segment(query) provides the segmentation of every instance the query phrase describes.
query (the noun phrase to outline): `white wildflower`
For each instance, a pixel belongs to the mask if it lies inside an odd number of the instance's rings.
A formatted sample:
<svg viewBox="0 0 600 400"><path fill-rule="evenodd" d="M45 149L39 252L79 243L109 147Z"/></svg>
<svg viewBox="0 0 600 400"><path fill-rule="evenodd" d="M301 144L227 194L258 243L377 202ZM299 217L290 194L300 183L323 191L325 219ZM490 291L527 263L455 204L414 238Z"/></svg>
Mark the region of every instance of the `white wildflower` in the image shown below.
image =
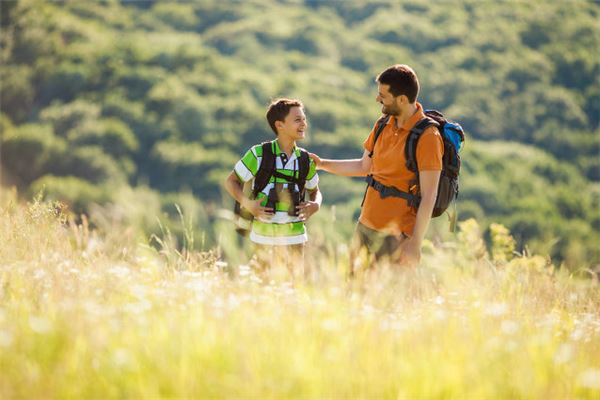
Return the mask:
<svg viewBox="0 0 600 400"><path fill-rule="evenodd" d="M50 322L47 318L43 317L34 316L30 316L29 321L29 325L32 331L41 334L45 334L51 332L52 326Z"/></svg>
<svg viewBox="0 0 600 400"><path fill-rule="evenodd" d="M242 276L246 276L250 274L251 270L249 266L247 265L240 265L239 268L239 275Z"/></svg>
<svg viewBox="0 0 600 400"><path fill-rule="evenodd" d="M582 339L585 335L583 329L579 328L577 328L571 333L570 338L570 339L574 341L578 341Z"/></svg>
<svg viewBox="0 0 600 400"><path fill-rule="evenodd" d="M507 313L508 311L508 306L504 303L493 303L488 306L485 310L485 314L487 315L499 317Z"/></svg>
<svg viewBox="0 0 600 400"><path fill-rule="evenodd" d="M9 347L13 342L14 337L13 337L12 333L9 332L4 330L0 330L0 347Z"/></svg>
<svg viewBox="0 0 600 400"><path fill-rule="evenodd" d="M588 369L581 374L580 375L578 380L580 385L583 387L593 389L600 389L600 369L590 368L592 369Z"/></svg>
<svg viewBox="0 0 600 400"><path fill-rule="evenodd" d="M517 332L519 328L519 324L513 321L509 320L503 320L501 324L501 330L506 334L511 335Z"/></svg>
<svg viewBox="0 0 600 400"><path fill-rule="evenodd" d="M114 351L113 356L113 360L114 364L118 367L126 367L130 365L132 360L130 354L126 349L122 348L119 348Z"/></svg>
<svg viewBox="0 0 600 400"><path fill-rule="evenodd" d="M554 356L554 363L557 364L564 364L568 362L572 359L574 351L573 346L570 344L562 343L559 347L556 352Z"/></svg>
<svg viewBox="0 0 600 400"><path fill-rule="evenodd" d="M331 318L322 321L321 324L322 329L326 331L333 332L339 329L339 323L335 320Z"/></svg>
<svg viewBox="0 0 600 400"><path fill-rule="evenodd" d="M129 276L131 271L130 270L130 269L124 266L115 266L113 267L108 269L107 272L119 278L124 278Z"/></svg>

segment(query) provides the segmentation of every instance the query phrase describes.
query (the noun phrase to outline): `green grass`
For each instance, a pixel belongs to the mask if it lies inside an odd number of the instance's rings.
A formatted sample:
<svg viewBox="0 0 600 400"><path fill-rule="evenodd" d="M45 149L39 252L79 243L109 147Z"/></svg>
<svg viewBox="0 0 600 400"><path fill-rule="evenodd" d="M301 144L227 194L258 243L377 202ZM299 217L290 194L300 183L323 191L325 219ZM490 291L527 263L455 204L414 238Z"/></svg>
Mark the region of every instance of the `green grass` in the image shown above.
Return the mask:
<svg viewBox="0 0 600 400"><path fill-rule="evenodd" d="M216 253L176 252L166 239L159 250L139 243L122 228L101 234L64 216L59 207L44 203L17 205L14 195L5 195L0 205L0 398L251 398L256 399L307 398L427 399L434 398L528 398L535 399L598 398L600 394L600 293L597 280L554 267L543 256L513 256L510 234L496 225L493 250L489 256L474 221L463 223L456 242L426 246L423 264L416 272L384 268L348 282L341 271L345 260L319 255L319 271L311 282L292 284L284 282L264 283L242 266L228 266L217 260Z"/></svg>

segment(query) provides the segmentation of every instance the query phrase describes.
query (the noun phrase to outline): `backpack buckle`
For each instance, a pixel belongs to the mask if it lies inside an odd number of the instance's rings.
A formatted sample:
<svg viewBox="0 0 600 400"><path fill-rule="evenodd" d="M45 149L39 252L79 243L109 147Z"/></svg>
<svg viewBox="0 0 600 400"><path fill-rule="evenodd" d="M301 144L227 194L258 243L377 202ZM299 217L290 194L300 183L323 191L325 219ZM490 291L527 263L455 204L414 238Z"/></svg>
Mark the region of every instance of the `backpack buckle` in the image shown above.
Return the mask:
<svg viewBox="0 0 600 400"><path fill-rule="evenodd" d="M393 190L379 182L375 181L373 185L373 188L379 192L381 198L384 199L393 196Z"/></svg>

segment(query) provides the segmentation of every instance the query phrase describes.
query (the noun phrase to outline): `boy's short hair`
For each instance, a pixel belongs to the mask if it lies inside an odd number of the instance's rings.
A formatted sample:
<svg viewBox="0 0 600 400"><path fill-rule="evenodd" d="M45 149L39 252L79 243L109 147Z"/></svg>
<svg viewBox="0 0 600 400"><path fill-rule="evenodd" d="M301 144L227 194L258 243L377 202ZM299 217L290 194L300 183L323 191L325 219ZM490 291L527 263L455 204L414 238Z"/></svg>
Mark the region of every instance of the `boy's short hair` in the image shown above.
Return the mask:
<svg viewBox="0 0 600 400"><path fill-rule="evenodd" d="M419 90L419 82L416 74L412 68L407 65L397 64L389 67L377 76L376 81L381 84L385 84L390 86L390 93L395 97L402 95L407 96L410 103L414 103L416 101Z"/></svg>
<svg viewBox="0 0 600 400"><path fill-rule="evenodd" d="M270 126L276 135L278 134L275 125L275 121L284 121L292 107L297 107L304 108L304 107L301 101L296 99L280 98L272 101L267 110L266 117L268 121Z"/></svg>

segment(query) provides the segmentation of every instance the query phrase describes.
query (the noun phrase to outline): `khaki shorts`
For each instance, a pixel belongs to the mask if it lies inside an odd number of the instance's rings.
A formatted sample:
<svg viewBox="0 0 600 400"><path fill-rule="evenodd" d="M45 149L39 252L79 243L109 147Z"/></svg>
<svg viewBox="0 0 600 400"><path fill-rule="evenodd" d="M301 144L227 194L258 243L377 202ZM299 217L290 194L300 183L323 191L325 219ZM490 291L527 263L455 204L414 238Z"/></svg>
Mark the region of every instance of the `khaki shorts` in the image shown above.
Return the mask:
<svg viewBox="0 0 600 400"><path fill-rule="evenodd" d="M408 238L404 233L399 236L383 233L369 228L358 221L354 234L352 245L352 259L351 261L354 265L361 253L366 252L369 264L381 261L386 260L392 263L400 261L400 244Z"/></svg>

